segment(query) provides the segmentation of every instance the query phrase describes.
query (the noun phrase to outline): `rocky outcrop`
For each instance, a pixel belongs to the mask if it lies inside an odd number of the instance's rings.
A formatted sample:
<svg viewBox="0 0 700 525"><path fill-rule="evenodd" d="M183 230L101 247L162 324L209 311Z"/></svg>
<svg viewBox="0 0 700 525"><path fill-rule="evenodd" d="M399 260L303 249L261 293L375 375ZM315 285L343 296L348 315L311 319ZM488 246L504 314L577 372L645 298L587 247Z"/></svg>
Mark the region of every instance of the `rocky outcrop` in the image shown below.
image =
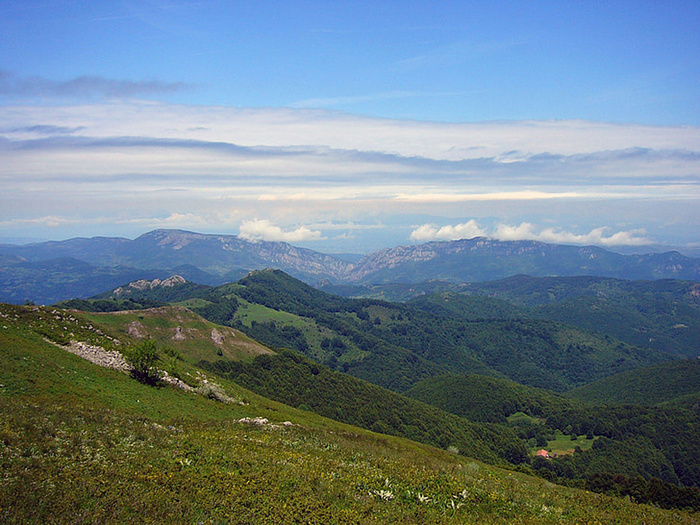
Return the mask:
<svg viewBox="0 0 700 525"><path fill-rule="evenodd" d="M128 325L127 330L128 335L136 338L141 339L147 336L147 331L145 327L139 322L134 320Z"/></svg>
<svg viewBox="0 0 700 525"><path fill-rule="evenodd" d="M173 335L170 339L176 341L181 341L186 339L186 336L181 326L177 326Z"/></svg>
<svg viewBox="0 0 700 525"><path fill-rule="evenodd" d="M158 279L150 280L140 280L134 281L125 286L117 288L113 291L113 295L118 298L136 292L147 290L152 290L159 287L169 288L179 284L183 284L187 282L184 278L178 275L175 275L163 280Z"/></svg>
<svg viewBox="0 0 700 525"><path fill-rule="evenodd" d="M220 331L215 328L213 328L211 332L211 339L214 343L218 345L222 345L225 341L225 339L223 335Z"/></svg>
<svg viewBox="0 0 700 525"><path fill-rule="evenodd" d="M59 345L69 352L79 356L93 363L103 367L115 369L126 372L130 372L132 368L125 360L120 352L112 350L106 350L102 347L89 344L82 342L72 340L70 344L65 346Z"/></svg>

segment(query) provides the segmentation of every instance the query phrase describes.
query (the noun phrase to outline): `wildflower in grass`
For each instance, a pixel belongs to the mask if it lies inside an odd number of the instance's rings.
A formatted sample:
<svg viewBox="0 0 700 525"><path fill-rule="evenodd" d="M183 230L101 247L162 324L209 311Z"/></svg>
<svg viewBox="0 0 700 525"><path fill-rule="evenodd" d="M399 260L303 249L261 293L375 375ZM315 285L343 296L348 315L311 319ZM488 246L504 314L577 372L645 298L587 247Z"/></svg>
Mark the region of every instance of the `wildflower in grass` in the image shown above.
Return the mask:
<svg viewBox="0 0 700 525"><path fill-rule="evenodd" d="M468 494L467 489L465 489L460 493L452 497L457 498L461 497L462 499L466 499L468 498Z"/></svg>
<svg viewBox="0 0 700 525"><path fill-rule="evenodd" d="M421 503L426 504L431 502L432 500L428 497L420 493L418 493L417 496L418 501Z"/></svg>
<svg viewBox="0 0 700 525"><path fill-rule="evenodd" d="M393 500L395 496L394 495L392 491L386 490L381 490L375 491L377 490L373 491L370 491L370 495L373 496L377 496L381 498L382 500L386 501Z"/></svg>
<svg viewBox="0 0 700 525"><path fill-rule="evenodd" d="M449 500L449 501L447 504L448 508L451 508L453 511L458 509L464 506L464 503L455 503L455 501L453 500Z"/></svg>

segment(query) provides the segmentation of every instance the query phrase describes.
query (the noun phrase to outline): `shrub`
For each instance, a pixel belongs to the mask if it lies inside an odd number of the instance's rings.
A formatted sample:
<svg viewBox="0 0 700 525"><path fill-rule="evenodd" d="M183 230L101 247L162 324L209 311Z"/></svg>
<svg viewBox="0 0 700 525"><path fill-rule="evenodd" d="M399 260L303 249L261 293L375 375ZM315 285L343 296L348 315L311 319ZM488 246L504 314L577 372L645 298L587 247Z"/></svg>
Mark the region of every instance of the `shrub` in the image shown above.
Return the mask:
<svg viewBox="0 0 700 525"><path fill-rule="evenodd" d="M213 400L228 404L237 401L235 399L227 395L223 388L220 385L206 381L196 388L195 391L198 394Z"/></svg>
<svg viewBox="0 0 700 525"><path fill-rule="evenodd" d="M125 358L129 364L133 367L132 374L136 379L147 384L156 384L160 378L160 372L155 365L159 360L156 344L151 340L146 340L126 352Z"/></svg>

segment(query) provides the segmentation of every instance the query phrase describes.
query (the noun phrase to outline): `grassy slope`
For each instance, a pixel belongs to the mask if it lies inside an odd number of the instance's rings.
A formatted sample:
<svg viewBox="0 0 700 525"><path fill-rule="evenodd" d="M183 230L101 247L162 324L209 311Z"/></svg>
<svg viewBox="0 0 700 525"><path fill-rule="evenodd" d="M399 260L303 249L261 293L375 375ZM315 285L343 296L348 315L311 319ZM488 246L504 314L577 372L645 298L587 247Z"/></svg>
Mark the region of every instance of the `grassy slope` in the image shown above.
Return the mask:
<svg viewBox="0 0 700 525"><path fill-rule="evenodd" d="M87 318L114 331L121 338L130 336L136 339L146 337L152 339L160 346L170 347L178 351L188 362L195 363L203 359L216 359L217 356L239 361L249 361L259 354L271 353L269 349L248 337L240 331L214 324L206 320L183 307L172 306L142 310L101 313L88 313L82 314Z"/></svg>
<svg viewBox="0 0 700 525"><path fill-rule="evenodd" d="M473 424L417 403L359 380L323 369L320 375L311 374L310 367L318 374L318 366L304 360L306 367L287 358L276 363L283 368L279 371L287 382L265 376L250 384L244 383L255 391L272 398L297 406L304 403L312 407L315 412L349 423L372 429L376 421L380 421L380 431L397 435L410 436L419 441L434 444L441 444L450 437L444 446L455 445L460 449L494 462L502 461L484 442L483 433L490 435L489 443L499 443L498 449L517 449L521 446L518 440L506 430L473 429ZM257 373L267 374L270 366L262 367L252 362L252 355L271 354L269 350L232 329L214 325L182 307L162 307L144 310L94 314L86 314L87 319L110 330L123 340L136 333L140 339L147 337L157 342L160 347L169 346L191 364L203 360L235 364L250 375ZM212 329L225 338L223 344L214 344L210 336ZM366 416L358 418L359 414L369 407L373 408ZM292 314L278 312L280 316L288 317ZM341 399L337 398L340 392L347 393ZM405 426L416 431L407 432Z"/></svg>
<svg viewBox="0 0 700 525"><path fill-rule="evenodd" d="M248 398L249 405L226 405L168 387L148 387L117 371L102 369L47 342L8 316L0 321L0 515L5 523L48 522L93 523L153 522L328 523L442 523L575 523L599 521L609 523L692 523L692 515L633 504L626 501L560 487L518 473L508 472L422 445L353 428L275 403L222 380L225 390ZM277 423L290 419L292 427L239 423L239 417L263 416Z"/></svg>

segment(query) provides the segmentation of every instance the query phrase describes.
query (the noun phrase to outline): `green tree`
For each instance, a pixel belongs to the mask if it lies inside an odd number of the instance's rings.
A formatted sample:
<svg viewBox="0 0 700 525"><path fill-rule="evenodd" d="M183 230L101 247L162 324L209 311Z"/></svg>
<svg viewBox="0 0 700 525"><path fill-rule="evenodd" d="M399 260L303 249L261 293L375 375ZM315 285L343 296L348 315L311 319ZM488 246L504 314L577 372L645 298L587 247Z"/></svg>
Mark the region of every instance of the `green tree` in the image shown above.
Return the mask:
<svg viewBox="0 0 700 525"><path fill-rule="evenodd" d="M160 377L160 373L156 366L159 359L156 343L149 339L137 345L125 354L126 361L133 367L132 373L138 380L148 384L156 384Z"/></svg>

